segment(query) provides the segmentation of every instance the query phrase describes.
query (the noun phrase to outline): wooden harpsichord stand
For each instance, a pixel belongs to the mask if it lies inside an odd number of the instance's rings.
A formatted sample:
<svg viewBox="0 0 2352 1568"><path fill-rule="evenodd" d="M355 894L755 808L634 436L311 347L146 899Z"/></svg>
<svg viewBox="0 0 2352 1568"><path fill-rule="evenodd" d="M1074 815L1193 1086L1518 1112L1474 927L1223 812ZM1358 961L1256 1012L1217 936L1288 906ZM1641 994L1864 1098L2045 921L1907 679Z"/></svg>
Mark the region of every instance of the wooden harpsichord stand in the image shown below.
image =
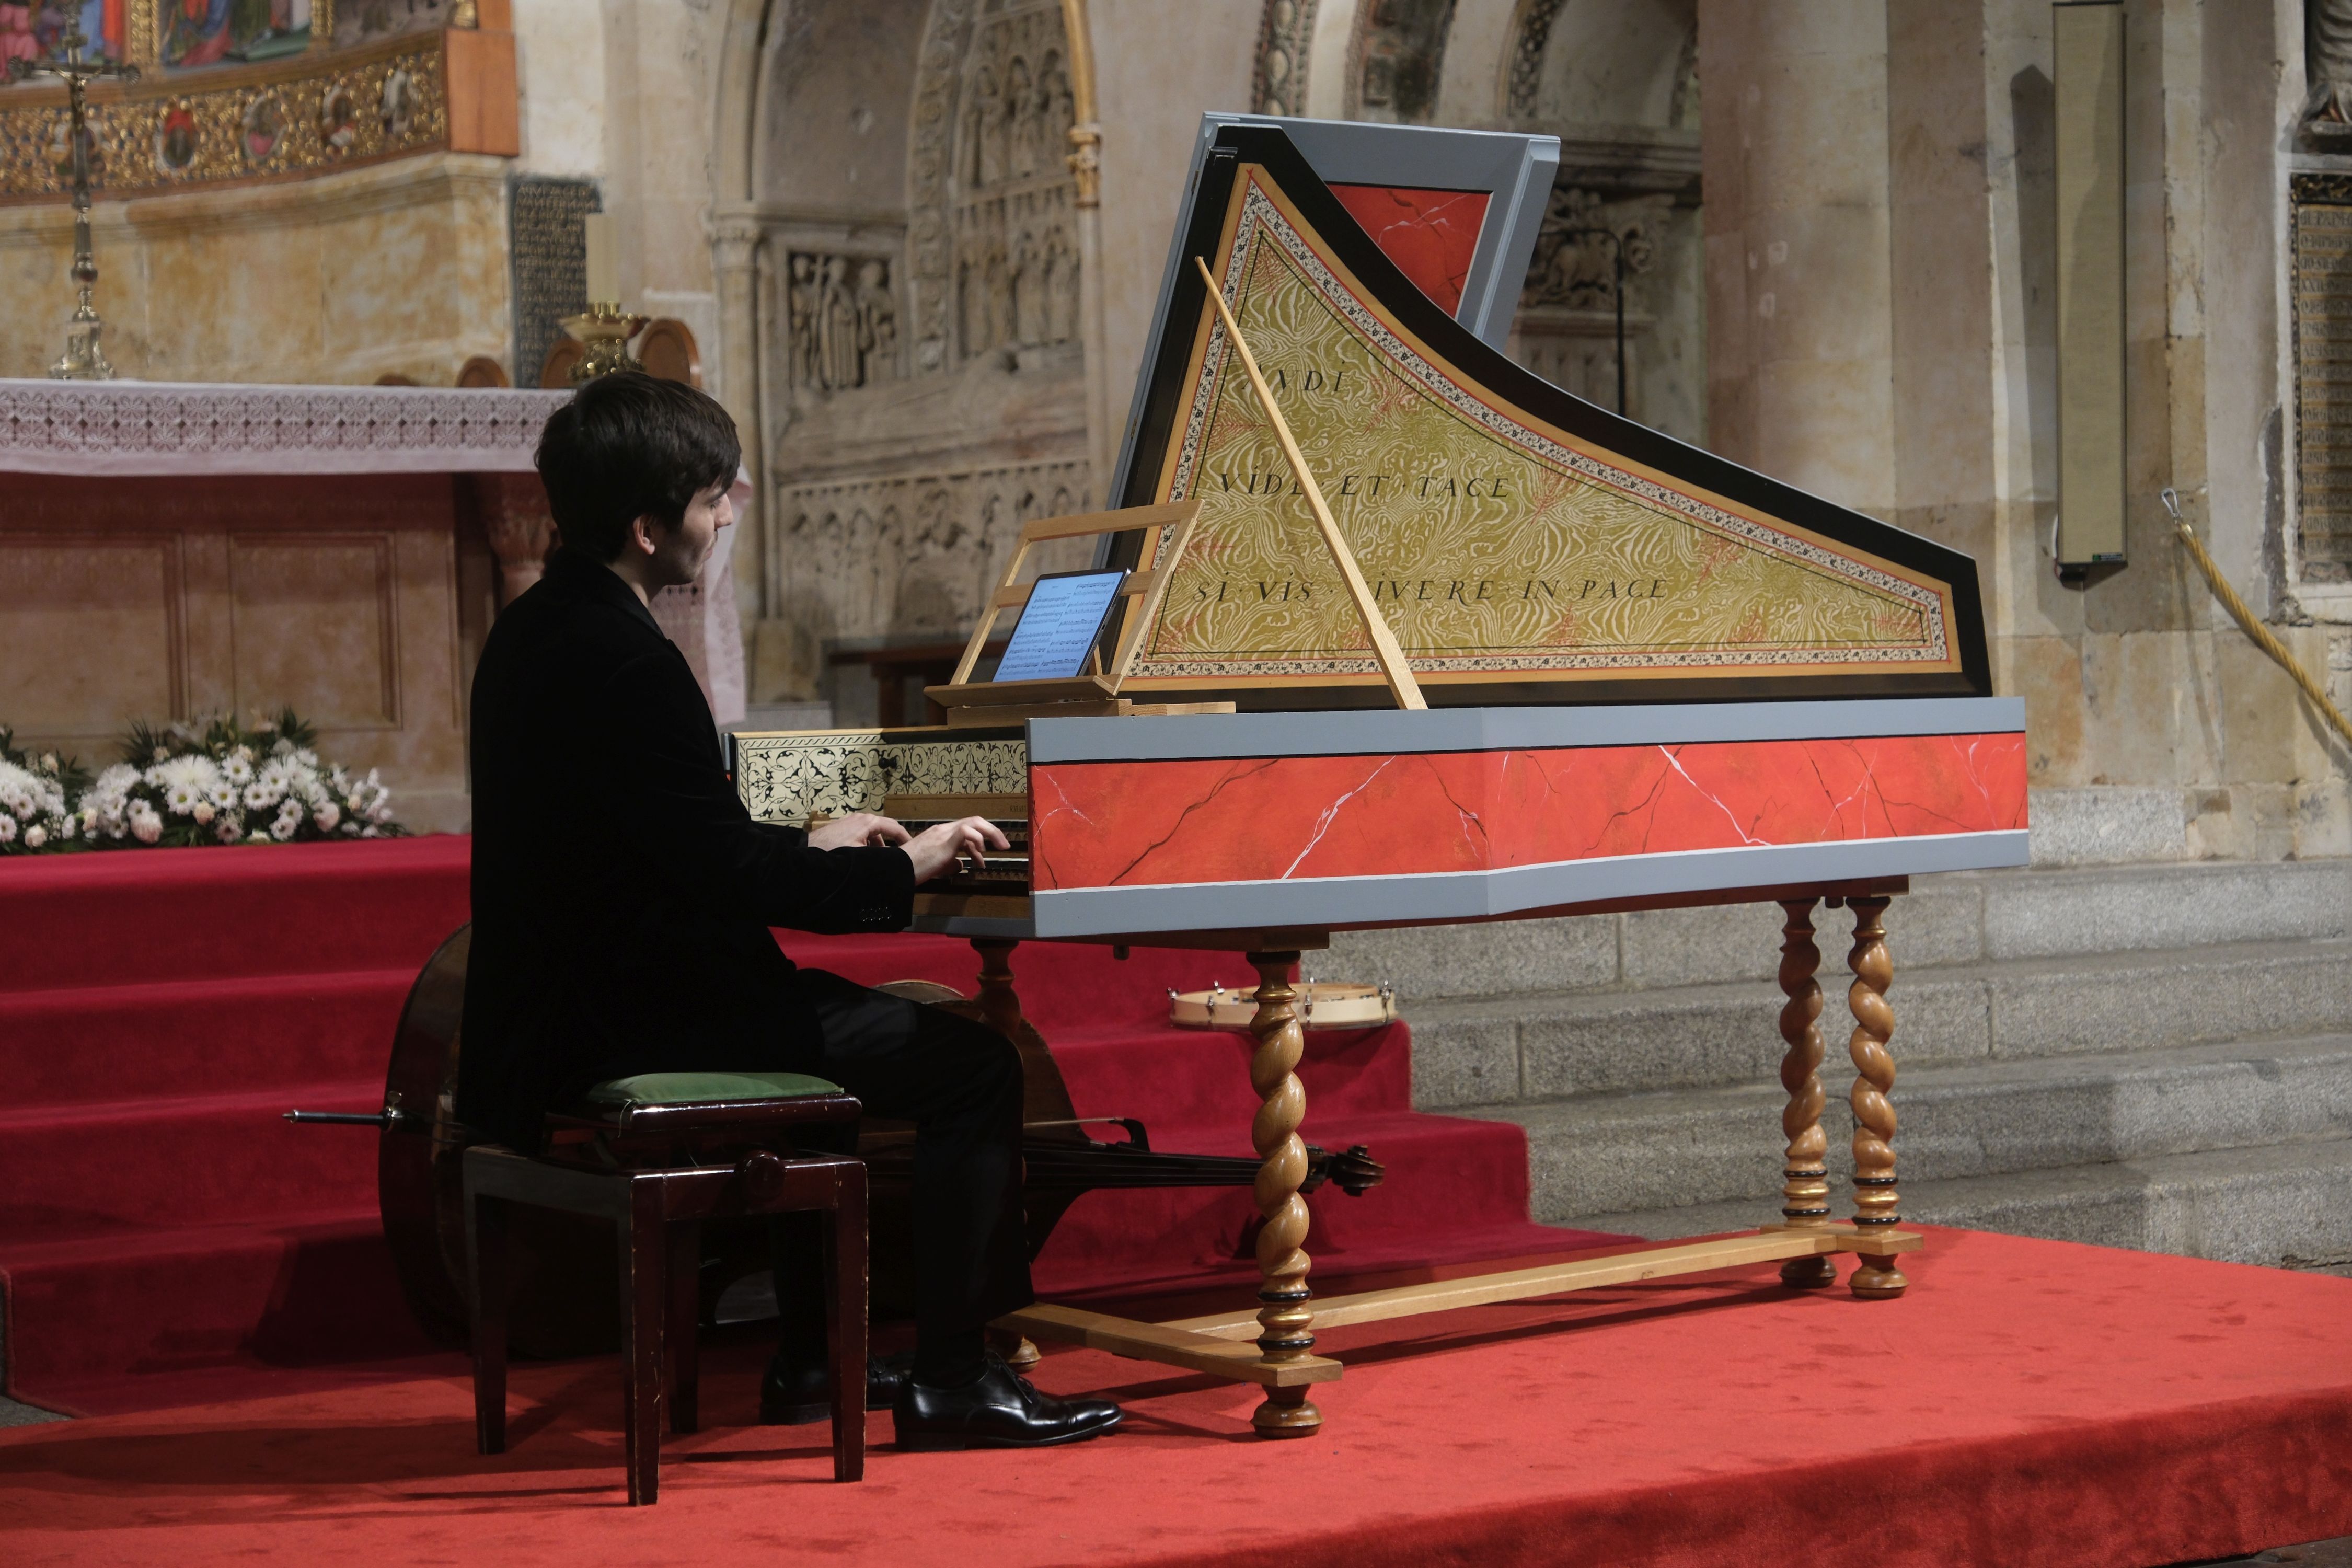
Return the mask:
<svg viewBox="0 0 2352 1568"><path fill-rule="evenodd" d="M1028 526L952 682L930 689L951 721L937 730L738 737L737 783L754 815L779 821L876 807L917 821L977 811L1004 817L1014 852L917 892L917 928L971 938L982 953L981 1013L1010 1028L1020 1019L1007 955L1023 940L1238 951L1257 973L1252 1032L1260 1288L1255 1308L1159 1323L1040 1302L1000 1326L1263 1386L1256 1431L1296 1437L1322 1424L1308 1391L1342 1374L1314 1331L1774 1261L1790 1288L1828 1287L1847 1254L1856 1296L1899 1298L1919 1237L1899 1226L1885 910L1914 875L2025 863L2023 704L1992 695L1973 563L1964 556L1673 441L1549 387L1462 328L1385 259L1276 128L1218 129L1204 143L1120 481L1125 510ZM1782 1197L1778 1221L1744 1235L1591 1251L1549 1265L1316 1300L1310 1290L1302 1025L1293 968L1335 931L1765 901L1781 905ZM1093 672L1042 687L971 681L994 617L1027 596L1018 579L1031 544L1115 530L1125 542L1127 617ZM1853 911L1853 1213L1836 1218L1829 1202L1816 910ZM1233 605L1220 580L1320 573L1310 615ZM1278 357L1271 385L1244 333Z"/></svg>

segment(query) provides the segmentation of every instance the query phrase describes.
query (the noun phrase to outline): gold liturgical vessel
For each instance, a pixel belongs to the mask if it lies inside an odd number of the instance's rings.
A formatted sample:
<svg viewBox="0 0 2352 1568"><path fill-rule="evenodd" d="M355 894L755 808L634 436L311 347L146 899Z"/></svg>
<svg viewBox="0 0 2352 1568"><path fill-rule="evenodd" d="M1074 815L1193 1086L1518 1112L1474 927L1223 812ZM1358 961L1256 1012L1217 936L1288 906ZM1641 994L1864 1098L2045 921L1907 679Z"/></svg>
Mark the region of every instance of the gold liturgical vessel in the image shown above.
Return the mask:
<svg viewBox="0 0 2352 1568"><path fill-rule="evenodd" d="M585 313L563 320L563 329L583 344L583 353L568 374L571 384L576 385L599 376L620 371L643 371L643 363L628 350L628 342L647 326L650 318L625 311L619 301L617 239L610 215L592 213L585 217L589 306Z"/></svg>

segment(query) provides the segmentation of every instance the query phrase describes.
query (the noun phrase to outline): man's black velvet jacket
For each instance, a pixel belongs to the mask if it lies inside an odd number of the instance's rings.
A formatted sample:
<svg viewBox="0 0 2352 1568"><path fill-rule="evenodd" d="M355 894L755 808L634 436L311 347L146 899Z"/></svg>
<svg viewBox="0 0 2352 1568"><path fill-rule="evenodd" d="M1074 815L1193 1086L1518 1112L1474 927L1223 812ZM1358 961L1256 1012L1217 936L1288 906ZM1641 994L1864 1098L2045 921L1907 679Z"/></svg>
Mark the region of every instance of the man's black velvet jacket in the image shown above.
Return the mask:
<svg viewBox="0 0 2352 1568"><path fill-rule="evenodd" d="M603 1079L642 1071L785 1066L795 1039L814 1045L818 1026L769 927L837 931L900 930L911 921L912 862L896 847L811 850L801 830L752 821L727 777L711 713L685 658L624 581L590 557L559 550L542 579L499 614L474 677L471 715L473 934L465 999L457 1117L515 1147L536 1147L541 1113Z"/></svg>

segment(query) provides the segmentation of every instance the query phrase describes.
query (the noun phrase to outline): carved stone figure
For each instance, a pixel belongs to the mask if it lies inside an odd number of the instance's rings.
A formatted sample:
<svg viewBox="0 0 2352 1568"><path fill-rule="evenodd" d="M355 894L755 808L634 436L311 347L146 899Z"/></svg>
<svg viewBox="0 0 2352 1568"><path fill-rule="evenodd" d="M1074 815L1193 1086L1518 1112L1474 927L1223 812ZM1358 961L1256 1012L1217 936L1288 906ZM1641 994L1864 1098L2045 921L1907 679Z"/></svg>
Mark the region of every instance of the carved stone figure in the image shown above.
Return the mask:
<svg viewBox="0 0 2352 1568"><path fill-rule="evenodd" d="M2304 129L2312 135L2326 138L2352 137L2352 0L2305 0L2306 69L2309 89L2303 113Z"/></svg>
<svg viewBox="0 0 2352 1568"><path fill-rule="evenodd" d="M817 258L795 253L789 259L789 305L792 380L795 385L813 388L823 386L821 362L818 347L819 295L816 281Z"/></svg>
<svg viewBox="0 0 2352 1568"><path fill-rule="evenodd" d="M887 264L878 259L866 259L860 268L856 300L866 350L861 384L895 378L898 357L897 307L887 283Z"/></svg>
<svg viewBox="0 0 2352 1568"><path fill-rule="evenodd" d="M1622 247L1627 274L1645 273L1653 263L1654 248L1643 226L1608 210L1597 193L1564 185L1551 193L1522 294L1522 304L1560 306L1575 309L1606 309L1614 304L1615 260L1610 235Z"/></svg>

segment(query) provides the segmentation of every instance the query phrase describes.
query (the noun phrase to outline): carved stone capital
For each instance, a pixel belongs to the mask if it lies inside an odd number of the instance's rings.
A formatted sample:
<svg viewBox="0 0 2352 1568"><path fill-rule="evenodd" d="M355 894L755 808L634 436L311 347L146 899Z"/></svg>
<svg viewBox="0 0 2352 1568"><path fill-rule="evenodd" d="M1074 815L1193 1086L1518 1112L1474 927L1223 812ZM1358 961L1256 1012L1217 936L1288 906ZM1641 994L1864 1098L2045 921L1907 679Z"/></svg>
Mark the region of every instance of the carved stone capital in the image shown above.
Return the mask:
<svg viewBox="0 0 2352 1568"><path fill-rule="evenodd" d="M720 272L748 273L754 268L758 247L764 237L764 226L758 212L722 207L714 210L706 220L706 233L712 247L714 268Z"/></svg>
<svg viewBox="0 0 2352 1568"><path fill-rule="evenodd" d="M1085 122L1071 125L1066 134L1073 149L1065 158L1076 182L1075 206L1081 208L1099 206L1099 176L1101 129L1098 123Z"/></svg>

